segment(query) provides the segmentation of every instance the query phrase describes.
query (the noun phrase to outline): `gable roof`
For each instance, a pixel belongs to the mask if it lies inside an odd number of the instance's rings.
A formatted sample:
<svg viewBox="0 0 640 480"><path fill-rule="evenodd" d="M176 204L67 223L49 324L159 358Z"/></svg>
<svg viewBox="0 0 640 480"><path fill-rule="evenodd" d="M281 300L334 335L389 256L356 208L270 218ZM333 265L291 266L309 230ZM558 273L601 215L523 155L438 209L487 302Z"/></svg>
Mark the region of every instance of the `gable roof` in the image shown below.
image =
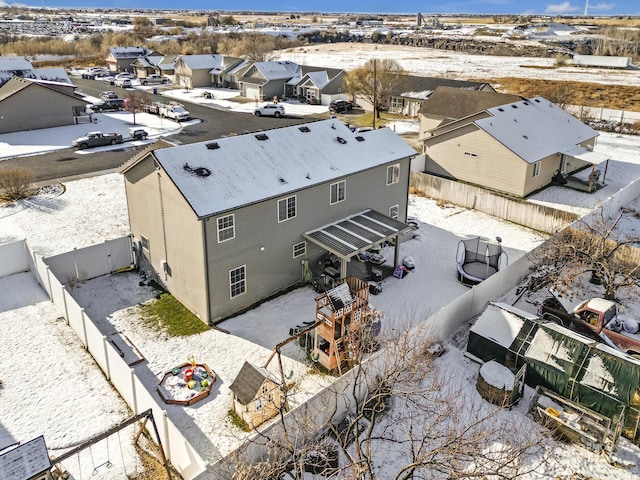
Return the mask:
<svg viewBox="0 0 640 480"><path fill-rule="evenodd" d="M306 65L298 65L298 67L293 75L286 83L290 85L295 85L302 81L308 81L307 76L312 76L321 75L326 76L326 80L325 85L342 73L345 70L334 68L319 67ZM322 88L317 85L319 89Z"/></svg>
<svg viewBox="0 0 640 480"><path fill-rule="evenodd" d="M486 132L527 162L533 163L553 154L565 151L599 135L596 131L556 105L542 97L534 97L487 109L490 117L479 119L474 122L477 126Z"/></svg>
<svg viewBox="0 0 640 480"><path fill-rule="evenodd" d="M146 55L150 53L150 52L147 48L139 46L129 46L125 47L110 47L109 50L110 54L116 59L128 59L141 57Z"/></svg>
<svg viewBox="0 0 640 480"><path fill-rule="evenodd" d="M449 118L460 119L495 106L503 105L512 102L517 102L523 98L519 96L488 91L481 91L448 86L438 86L428 99L422 106L419 111L420 114L437 116Z"/></svg>
<svg viewBox="0 0 640 480"><path fill-rule="evenodd" d="M45 441L43 436L39 436L12 449L0 454L0 478L18 480L28 480L50 469L51 467L51 462L49 458Z"/></svg>
<svg viewBox="0 0 640 480"><path fill-rule="evenodd" d="M280 128L257 133L247 134L155 150L153 155L200 219L205 217L287 194L404 158L416 155L416 151L392 130L386 128L355 134L339 120L330 119L311 123Z"/></svg>
<svg viewBox="0 0 640 480"><path fill-rule="evenodd" d="M270 62L255 62L254 65L267 80L289 79L295 75L299 65L290 61L272 61Z"/></svg>
<svg viewBox="0 0 640 480"><path fill-rule="evenodd" d="M54 82L50 82L27 78L13 77L3 85L0 88L0 102L1 102L21 91L33 86L38 86L49 90L52 92L66 96L82 104L82 102L89 104L90 102L69 92L56 88L56 86L67 85Z"/></svg>
<svg viewBox="0 0 640 480"><path fill-rule="evenodd" d="M158 62L158 66L160 70L173 70L174 66L175 60L178 56L177 54L172 54L170 55L166 55L161 58Z"/></svg>
<svg viewBox="0 0 640 480"><path fill-rule="evenodd" d="M424 77L409 75L399 75L398 79L393 88L393 96L397 96L425 100L440 86L446 86L461 89L481 90L490 86L485 82L479 82L456 80L432 77Z"/></svg>
<svg viewBox="0 0 640 480"><path fill-rule="evenodd" d="M73 84L64 68L56 67L35 69L29 61L21 57L0 57L0 85L6 82L13 77L17 77L46 80L68 84Z"/></svg>
<svg viewBox="0 0 640 480"><path fill-rule="evenodd" d="M270 372L265 368L261 367L257 367L245 361L240 371L229 388L237 397L241 404L246 405L254 399L260 388L266 379L271 381L278 385L280 384Z"/></svg>

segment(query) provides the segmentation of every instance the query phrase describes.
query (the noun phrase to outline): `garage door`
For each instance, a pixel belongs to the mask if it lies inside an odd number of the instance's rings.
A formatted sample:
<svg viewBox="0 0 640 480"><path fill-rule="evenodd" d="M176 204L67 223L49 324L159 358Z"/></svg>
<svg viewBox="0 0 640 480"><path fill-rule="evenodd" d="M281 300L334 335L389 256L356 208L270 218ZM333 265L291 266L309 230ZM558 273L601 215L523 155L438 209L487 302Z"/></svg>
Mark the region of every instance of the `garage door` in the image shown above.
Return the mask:
<svg viewBox="0 0 640 480"><path fill-rule="evenodd" d="M253 100L255 99L262 100L261 88L258 86L249 85L245 85L245 97Z"/></svg>

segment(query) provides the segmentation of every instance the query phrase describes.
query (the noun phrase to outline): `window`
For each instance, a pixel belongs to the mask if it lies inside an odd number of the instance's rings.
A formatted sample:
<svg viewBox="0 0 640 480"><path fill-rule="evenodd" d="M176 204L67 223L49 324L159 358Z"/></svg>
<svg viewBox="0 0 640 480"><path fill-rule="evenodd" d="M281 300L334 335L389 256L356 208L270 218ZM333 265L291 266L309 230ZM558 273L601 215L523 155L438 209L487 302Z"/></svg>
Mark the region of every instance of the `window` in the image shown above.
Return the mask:
<svg viewBox="0 0 640 480"><path fill-rule="evenodd" d="M257 411L261 410L263 406L262 401L262 399L257 399L256 402L256 409Z"/></svg>
<svg viewBox="0 0 640 480"><path fill-rule="evenodd" d="M399 205L395 205L389 208L389 217L395 219L399 218L398 217L399 209Z"/></svg>
<svg viewBox="0 0 640 480"><path fill-rule="evenodd" d="M392 97L391 100L391 107L392 109L401 110L404 106L404 99L396 97Z"/></svg>
<svg viewBox="0 0 640 480"><path fill-rule="evenodd" d="M218 241L219 243L235 238L235 228L234 215L233 214L217 218L217 223Z"/></svg>
<svg viewBox="0 0 640 480"><path fill-rule="evenodd" d="M400 166L399 164L395 164L388 167L387 168L387 177L386 184L389 185L397 183L399 180L399 172Z"/></svg>
<svg viewBox="0 0 640 480"><path fill-rule="evenodd" d="M539 175L540 173L540 162L535 162L537 163L534 163L533 173L533 177L535 177Z"/></svg>
<svg viewBox="0 0 640 480"><path fill-rule="evenodd" d="M295 258L306 255L306 242L302 242L293 245L293 258Z"/></svg>
<svg viewBox="0 0 640 480"><path fill-rule="evenodd" d="M344 180L330 185L330 205L341 202L345 200L346 185L346 181Z"/></svg>
<svg viewBox="0 0 640 480"><path fill-rule="evenodd" d="M234 298L245 293L246 293L246 267L244 265L240 267L233 270L230 270L229 274L230 282L230 297Z"/></svg>
<svg viewBox="0 0 640 480"><path fill-rule="evenodd" d="M296 196L292 196L278 201L278 222L282 222L292 218L296 217Z"/></svg>
<svg viewBox="0 0 640 480"><path fill-rule="evenodd" d="M474 158L476 158L479 156L475 153L469 152L464 152L464 155L467 156Z"/></svg>

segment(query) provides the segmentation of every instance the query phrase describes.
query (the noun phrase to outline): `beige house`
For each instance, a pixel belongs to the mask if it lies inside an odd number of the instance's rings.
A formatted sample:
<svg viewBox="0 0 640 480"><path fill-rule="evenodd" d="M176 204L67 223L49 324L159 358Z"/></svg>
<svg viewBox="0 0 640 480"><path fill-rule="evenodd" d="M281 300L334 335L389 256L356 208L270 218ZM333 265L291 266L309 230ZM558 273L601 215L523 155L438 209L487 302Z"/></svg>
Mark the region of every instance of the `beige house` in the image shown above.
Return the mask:
<svg viewBox="0 0 640 480"><path fill-rule="evenodd" d="M69 84L14 77L0 88L0 133L23 131L77 124L80 118L87 120L86 107L89 102L71 93L75 86Z"/></svg>
<svg viewBox="0 0 640 480"><path fill-rule="evenodd" d="M179 55L173 62L174 68L175 84L188 88L215 86L223 86L225 82L225 74L230 70L240 64L243 60L239 58L216 54L205 54L201 55Z"/></svg>
<svg viewBox="0 0 640 480"><path fill-rule="evenodd" d="M245 361L239 373L229 388L233 395L233 408L236 414L253 429L278 414L284 403L284 397L281 384L272 373L265 368L255 366Z"/></svg>
<svg viewBox="0 0 640 480"><path fill-rule="evenodd" d="M543 97L535 97L492 107L444 124L427 131L423 143L426 156L425 172L466 182L519 197L524 197L549 185L557 172L565 175L605 161L606 157L592 151L599 133Z"/></svg>
<svg viewBox="0 0 640 480"><path fill-rule="evenodd" d="M152 51L142 46L132 46L130 47L110 47L106 59L107 65L110 71L114 72L129 71L131 72L133 69L132 65L136 59L150 55L154 55Z"/></svg>

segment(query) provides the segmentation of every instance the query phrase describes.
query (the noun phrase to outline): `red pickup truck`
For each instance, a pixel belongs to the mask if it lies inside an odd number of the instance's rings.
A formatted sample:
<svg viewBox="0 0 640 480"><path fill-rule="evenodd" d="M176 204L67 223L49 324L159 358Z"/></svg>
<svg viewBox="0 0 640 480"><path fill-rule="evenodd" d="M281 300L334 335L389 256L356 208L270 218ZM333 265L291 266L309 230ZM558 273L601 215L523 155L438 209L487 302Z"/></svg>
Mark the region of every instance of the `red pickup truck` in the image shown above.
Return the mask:
<svg viewBox="0 0 640 480"><path fill-rule="evenodd" d="M578 331L590 337L599 339L610 346L634 357L640 358L640 325L637 320L617 314L617 306L615 302L599 298L593 298L582 302L573 308L561 298L554 296L546 299L541 306L538 313L544 319L555 322Z"/></svg>

